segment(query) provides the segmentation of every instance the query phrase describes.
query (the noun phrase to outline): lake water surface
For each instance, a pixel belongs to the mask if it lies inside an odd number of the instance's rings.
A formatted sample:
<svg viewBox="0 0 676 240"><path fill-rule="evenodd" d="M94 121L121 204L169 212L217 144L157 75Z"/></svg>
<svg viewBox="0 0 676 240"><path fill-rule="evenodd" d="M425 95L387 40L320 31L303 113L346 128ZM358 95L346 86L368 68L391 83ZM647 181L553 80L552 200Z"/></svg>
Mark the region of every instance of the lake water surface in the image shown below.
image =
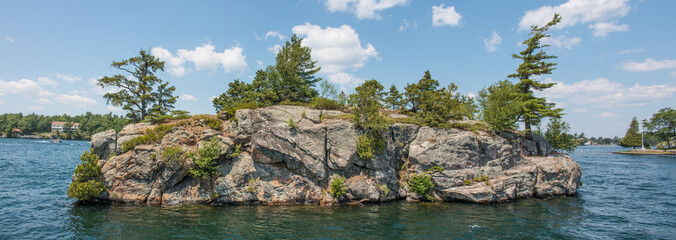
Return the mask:
<svg viewBox="0 0 676 240"><path fill-rule="evenodd" d="M572 157L581 164L583 185L577 196L546 199L526 199L510 203L484 205L461 203L413 203L399 202L375 205L326 207L318 206L233 206L217 207L199 206L177 207L121 206L78 206L65 195L80 154L89 148L89 141L64 141L58 145L42 140L0 139L0 239L96 239L100 238L119 239L161 239L174 238L197 239L229 238L238 239L263 238L344 239L428 239L461 238L518 239L672 239L676 238L676 156L632 156L610 154L623 148L615 146L586 146L578 148Z"/></svg>

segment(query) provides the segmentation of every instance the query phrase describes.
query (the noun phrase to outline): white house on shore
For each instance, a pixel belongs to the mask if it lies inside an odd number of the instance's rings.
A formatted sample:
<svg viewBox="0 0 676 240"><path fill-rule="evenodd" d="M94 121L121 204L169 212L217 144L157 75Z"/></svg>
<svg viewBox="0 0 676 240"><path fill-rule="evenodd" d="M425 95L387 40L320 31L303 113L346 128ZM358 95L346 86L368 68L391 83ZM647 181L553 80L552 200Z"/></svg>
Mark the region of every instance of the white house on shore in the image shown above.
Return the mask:
<svg viewBox="0 0 676 240"><path fill-rule="evenodd" d="M64 125L68 122L56 122L52 121L51 128L51 132L55 132L57 131L61 132L68 131L78 131L79 127L79 123L74 123L70 122L71 124L71 128L69 129L65 129L64 131Z"/></svg>

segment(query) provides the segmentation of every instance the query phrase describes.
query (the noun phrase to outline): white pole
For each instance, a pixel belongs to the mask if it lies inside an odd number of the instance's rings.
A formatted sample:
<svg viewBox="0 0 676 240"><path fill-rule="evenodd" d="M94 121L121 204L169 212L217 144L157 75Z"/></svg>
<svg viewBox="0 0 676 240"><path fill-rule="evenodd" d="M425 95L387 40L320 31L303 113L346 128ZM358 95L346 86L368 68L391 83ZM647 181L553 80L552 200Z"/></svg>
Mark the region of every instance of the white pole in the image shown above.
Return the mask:
<svg viewBox="0 0 676 240"><path fill-rule="evenodd" d="M644 140L644 133L642 130L642 149L645 149Z"/></svg>

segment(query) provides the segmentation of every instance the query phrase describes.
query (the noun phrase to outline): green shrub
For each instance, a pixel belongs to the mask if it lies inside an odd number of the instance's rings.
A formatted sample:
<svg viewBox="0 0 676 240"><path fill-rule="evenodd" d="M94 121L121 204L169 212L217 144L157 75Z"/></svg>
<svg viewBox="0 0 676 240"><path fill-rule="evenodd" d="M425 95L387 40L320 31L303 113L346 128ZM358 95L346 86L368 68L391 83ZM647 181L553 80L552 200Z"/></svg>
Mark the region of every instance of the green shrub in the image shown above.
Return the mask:
<svg viewBox="0 0 676 240"><path fill-rule="evenodd" d="M432 176L427 174L416 174L409 178L408 183L410 189L414 192L418 194L420 194L424 196L426 200L432 200L431 196L428 195L427 192L434 187L434 183L432 181Z"/></svg>
<svg viewBox="0 0 676 240"><path fill-rule="evenodd" d="M374 131L357 136L357 149L358 155L360 159L367 160L373 160L374 155L379 154L383 154L385 146L385 141L383 135L378 131Z"/></svg>
<svg viewBox="0 0 676 240"><path fill-rule="evenodd" d="M290 118L288 122L287 121L288 125L289 128L294 130L298 128L298 127L293 120L293 119Z"/></svg>
<svg viewBox="0 0 676 240"><path fill-rule="evenodd" d="M80 201L85 202L97 197L102 194L105 190L105 186L102 182L95 180L89 180L85 182L72 182L68 188L67 192L68 198L76 198Z"/></svg>
<svg viewBox="0 0 676 240"><path fill-rule="evenodd" d="M472 180L468 179L466 179L463 183L464 186L467 186L472 184L474 182Z"/></svg>
<svg viewBox="0 0 676 240"><path fill-rule="evenodd" d="M174 126L170 124L161 124L152 128L146 129L146 133L143 135L129 140L123 143L123 152L128 152L126 151L133 150L137 146L146 144L157 143L161 141L164 136L172 130Z"/></svg>
<svg viewBox="0 0 676 240"><path fill-rule="evenodd" d="M97 165L99 158L92 150L83 153L80 159L82 163L77 166L74 172L75 175L74 180L70 185L67 191L68 198L75 198L81 201L85 202L97 197L105 191L105 185L99 181L100 169Z"/></svg>
<svg viewBox="0 0 676 240"><path fill-rule="evenodd" d="M250 177L246 188L245 191L248 192L254 192L256 190L255 185L258 179L254 179L253 177Z"/></svg>
<svg viewBox="0 0 676 240"><path fill-rule="evenodd" d="M342 197L341 196L346 192L347 188L345 186L344 181L346 180L345 177L337 176L330 182L330 188L329 190L330 194L336 198Z"/></svg>
<svg viewBox="0 0 676 240"><path fill-rule="evenodd" d="M333 110L339 110L343 108L343 105L336 101L327 98L321 97L315 97L310 100L309 105L312 108L316 109Z"/></svg>
<svg viewBox="0 0 676 240"><path fill-rule="evenodd" d="M388 187L386 186L388 185L383 184L382 185L378 185L379 193L380 191L381 196L385 197L389 195L390 191Z"/></svg>
<svg viewBox="0 0 676 240"><path fill-rule="evenodd" d="M443 167L437 166L435 166L427 170L429 172L437 172L439 173L444 171L445 169Z"/></svg>
<svg viewBox="0 0 676 240"><path fill-rule="evenodd" d="M240 144L236 144L234 148L232 153L228 156L232 159L234 159L238 158L242 150L241 149L242 145Z"/></svg>
<svg viewBox="0 0 676 240"><path fill-rule="evenodd" d="M182 163L184 162L185 157L186 153L182 151L183 150L179 147L175 146L172 146L165 148L162 153L162 161L167 164Z"/></svg>
<svg viewBox="0 0 676 240"><path fill-rule="evenodd" d="M214 137L209 142L205 143L202 147L197 149L197 156L194 154L189 154L195 164L195 166L189 171L191 176L195 178L206 178L211 177L212 173L216 172L217 168L216 161L220 155L222 148L218 141L218 138Z"/></svg>
<svg viewBox="0 0 676 240"><path fill-rule="evenodd" d="M203 121L205 125L206 125L210 128L218 131L220 130L222 126L222 122L220 119L211 117L211 116L204 114L200 115L196 115L192 117L194 120L199 121Z"/></svg>

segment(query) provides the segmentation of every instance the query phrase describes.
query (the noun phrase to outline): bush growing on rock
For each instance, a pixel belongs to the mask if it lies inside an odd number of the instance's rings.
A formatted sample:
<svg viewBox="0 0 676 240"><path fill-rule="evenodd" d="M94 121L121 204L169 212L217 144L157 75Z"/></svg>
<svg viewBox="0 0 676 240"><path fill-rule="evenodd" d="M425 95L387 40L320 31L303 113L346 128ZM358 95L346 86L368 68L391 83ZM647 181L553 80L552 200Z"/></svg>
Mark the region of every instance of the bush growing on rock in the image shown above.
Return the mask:
<svg viewBox="0 0 676 240"><path fill-rule="evenodd" d="M157 143L161 141L164 136L172 130L173 125L167 124L161 124L151 129L147 129L145 134L141 136L128 140L123 143L123 152L128 152L126 151L133 150L137 146L146 144Z"/></svg>
<svg viewBox="0 0 676 240"><path fill-rule="evenodd" d="M346 191L348 189L345 187L344 180L345 182L345 177L337 176L330 182L330 187L329 191L331 195L337 198L341 197Z"/></svg>
<svg viewBox="0 0 676 240"><path fill-rule="evenodd" d="M99 158L92 150L83 153L81 158L82 163L77 166L74 172L74 180L70 185L67 191L68 198L75 198L83 202L89 201L94 198L97 197L105 191L105 185L98 180L101 169L97 165Z"/></svg>
<svg viewBox="0 0 676 240"><path fill-rule="evenodd" d="M432 176L427 174L416 174L409 178L408 183L410 189L414 192L418 194L423 195L426 200L431 201L434 199L431 196L427 194L428 190L432 189L434 187L434 183L432 181Z"/></svg>
<svg viewBox="0 0 676 240"><path fill-rule="evenodd" d="M162 153L162 160L167 164L182 163L184 162L185 154L180 147L175 146L172 146L165 148Z"/></svg>
<svg viewBox="0 0 676 240"><path fill-rule="evenodd" d="M189 171L191 176L195 178L206 178L211 177L212 173L217 171L216 161L219 157L222 150L222 148L217 137L214 137L197 150L197 156L193 153L194 154L189 154L195 164L195 166Z"/></svg>

